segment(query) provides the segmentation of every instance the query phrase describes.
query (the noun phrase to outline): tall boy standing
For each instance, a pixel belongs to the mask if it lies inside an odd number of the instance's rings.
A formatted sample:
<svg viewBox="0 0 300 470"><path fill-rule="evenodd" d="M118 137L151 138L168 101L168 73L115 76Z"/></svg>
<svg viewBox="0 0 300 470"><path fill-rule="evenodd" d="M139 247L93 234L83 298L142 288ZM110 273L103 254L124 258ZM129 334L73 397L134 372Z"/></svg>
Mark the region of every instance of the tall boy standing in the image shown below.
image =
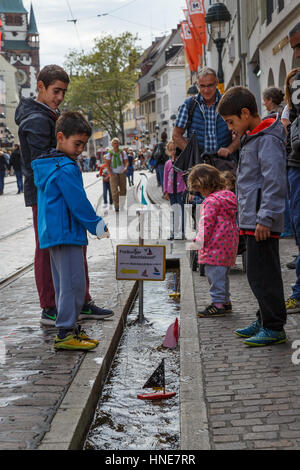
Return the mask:
<svg viewBox="0 0 300 470"><path fill-rule="evenodd" d="M63 100L69 84L69 76L62 67L55 65L48 65L39 72L37 85L38 89L37 98L22 98L16 111L15 118L16 123L19 127L19 134L23 172L25 177L24 188L25 206L32 207L36 246L35 257L35 279L42 310L41 319L41 324L54 327L57 313L55 301L55 295L52 278L49 254L48 249L40 249L37 231L37 191L35 187L31 162L51 148L56 148L55 124L60 114L58 108ZM93 304L89 292L89 281L85 246L84 257L86 277L86 294L82 314L87 318L97 318L101 319L112 314L111 310L102 309Z"/></svg>
<svg viewBox="0 0 300 470"><path fill-rule="evenodd" d="M274 115L266 119L262 120L259 115L255 97L249 90L243 87L233 87L227 91L220 101L218 110L231 131L235 131L242 139L239 166L237 178L237 186L239 225L242 234L246 236L247 244L247 276L250 287L259 304L259 310L257 314L257 320L248 327L234 331L237 335L246 338L244 342L250 346L264 346L286 342L286 335L283 327L286 322L286 312L279 254L279 238L283 228L286 188L286 133L278 115Z"/></svg>
<svg viewBox="0 0 300 470"><path fill-rule="evenodd" d="M77 323L85 298L85 273L83 247L88 244L86 230L100 237L104 235L107 229L102 218L97 215L87 198L83 185L81 173L76 160L83 150L91 134L91 129L88 123L81 113L69 112L61 116L57 122L56 130L57 136L57 148L51 150L32 162L35 184L38 189L37 197L38 207L38 235L41 249L49 249L55 292L57 311L56 325L58 332L54 345L55 349L93 349L97 344L97 340L92 340L78 328Z"/></svg>

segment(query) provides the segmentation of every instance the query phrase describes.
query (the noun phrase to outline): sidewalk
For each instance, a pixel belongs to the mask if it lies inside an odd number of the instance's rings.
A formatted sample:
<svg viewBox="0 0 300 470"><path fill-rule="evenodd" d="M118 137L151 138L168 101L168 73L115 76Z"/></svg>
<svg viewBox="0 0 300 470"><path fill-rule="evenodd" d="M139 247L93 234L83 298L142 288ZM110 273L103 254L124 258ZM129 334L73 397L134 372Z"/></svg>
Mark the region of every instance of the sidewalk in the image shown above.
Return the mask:
<svg viewBox="0 0 300 470"><path fill-rule="evenodd" d="M300 340L300 314L289 315L285 329L288 337L287 343L265 348L250 348L243 344L243 340L232 333L234 330L248 325L255 320L257 304L248 285L246 275L242 272L241 257L237 257L237 268L232 269L230 277L233 313L218 319L198 319L198 327L203 383L208 422L207 432L211 449L287 449L296 450L300 449L300 366L292 363L292 354L297 350L292 348L293 341ZM280 240L280 246L282 271L286 299L291 294L290 286L295 282L295 270L287 270L286 265L298 251L293 240ZM196 271L193 275L196 302L198 311L210 302L207 280Z"/></svg>

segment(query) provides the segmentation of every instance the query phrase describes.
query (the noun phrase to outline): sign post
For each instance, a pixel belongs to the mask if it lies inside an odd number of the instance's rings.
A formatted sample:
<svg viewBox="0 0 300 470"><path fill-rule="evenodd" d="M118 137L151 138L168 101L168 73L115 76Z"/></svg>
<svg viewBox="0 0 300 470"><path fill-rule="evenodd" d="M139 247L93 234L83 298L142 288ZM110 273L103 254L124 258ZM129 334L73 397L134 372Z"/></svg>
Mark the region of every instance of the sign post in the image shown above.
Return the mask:
<svg viewBox="0 0 300 470"><path fill-rule="evenodd" d="M138 322L140 325L145 323L144 310L144 287L143 280L139 280L139 309ZM143 236L144 230L144 213L141 211L137 211L137 214L139 218L139 246L144 246L144 240Z"/></svg>
<svg viewBox="0 0 300 470"><path fill-rule="evenodd" d="M166 247L162 245L144 245L144 239L143 235L144 231L144 216L147 211L143 210L138 210L137 212L139 219L139 245L117 245L116 280L131 280L138 281L139 293L139 311L138 320L139 324L143 324L146 320L144 316L144 281L162 281L165 279L166 265Z"/></svg>

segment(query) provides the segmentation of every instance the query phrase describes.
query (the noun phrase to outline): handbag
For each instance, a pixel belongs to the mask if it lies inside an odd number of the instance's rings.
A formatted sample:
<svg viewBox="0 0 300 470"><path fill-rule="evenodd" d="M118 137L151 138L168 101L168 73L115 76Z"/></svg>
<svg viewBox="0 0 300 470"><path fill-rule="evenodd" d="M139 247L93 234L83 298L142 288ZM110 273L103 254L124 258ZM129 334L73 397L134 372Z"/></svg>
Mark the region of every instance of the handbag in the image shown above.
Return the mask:
<svg viewBox="0 0 300 470"><path fill-rule="evenodd" d="M203 163L208 164L215 167L216 168L220 171L228 171L236 175L238 166L237 162L227 157L223 157L219 156L216 154L202 153L201 155L201 159Z"/></svg>

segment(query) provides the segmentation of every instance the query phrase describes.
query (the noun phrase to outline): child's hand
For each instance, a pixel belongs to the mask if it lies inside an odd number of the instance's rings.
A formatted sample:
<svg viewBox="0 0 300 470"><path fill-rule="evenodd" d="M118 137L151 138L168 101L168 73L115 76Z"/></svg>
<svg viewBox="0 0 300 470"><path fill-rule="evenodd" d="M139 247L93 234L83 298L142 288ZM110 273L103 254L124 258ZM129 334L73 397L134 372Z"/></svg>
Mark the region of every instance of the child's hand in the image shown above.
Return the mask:
<svg viewBox="0 0 300 470"><path fill-rule="evenodd" d="M165 200L169 200L169 196L168 192L164 192L164 196L163 196Z"/></svg>
<svg viewBox="0 0 300 470"><path fill-rule="evenodd" d="M255 233L255 237L257 242L266 240L271 237L270 229L267 227L260 224L257 224Z"/></svg>

